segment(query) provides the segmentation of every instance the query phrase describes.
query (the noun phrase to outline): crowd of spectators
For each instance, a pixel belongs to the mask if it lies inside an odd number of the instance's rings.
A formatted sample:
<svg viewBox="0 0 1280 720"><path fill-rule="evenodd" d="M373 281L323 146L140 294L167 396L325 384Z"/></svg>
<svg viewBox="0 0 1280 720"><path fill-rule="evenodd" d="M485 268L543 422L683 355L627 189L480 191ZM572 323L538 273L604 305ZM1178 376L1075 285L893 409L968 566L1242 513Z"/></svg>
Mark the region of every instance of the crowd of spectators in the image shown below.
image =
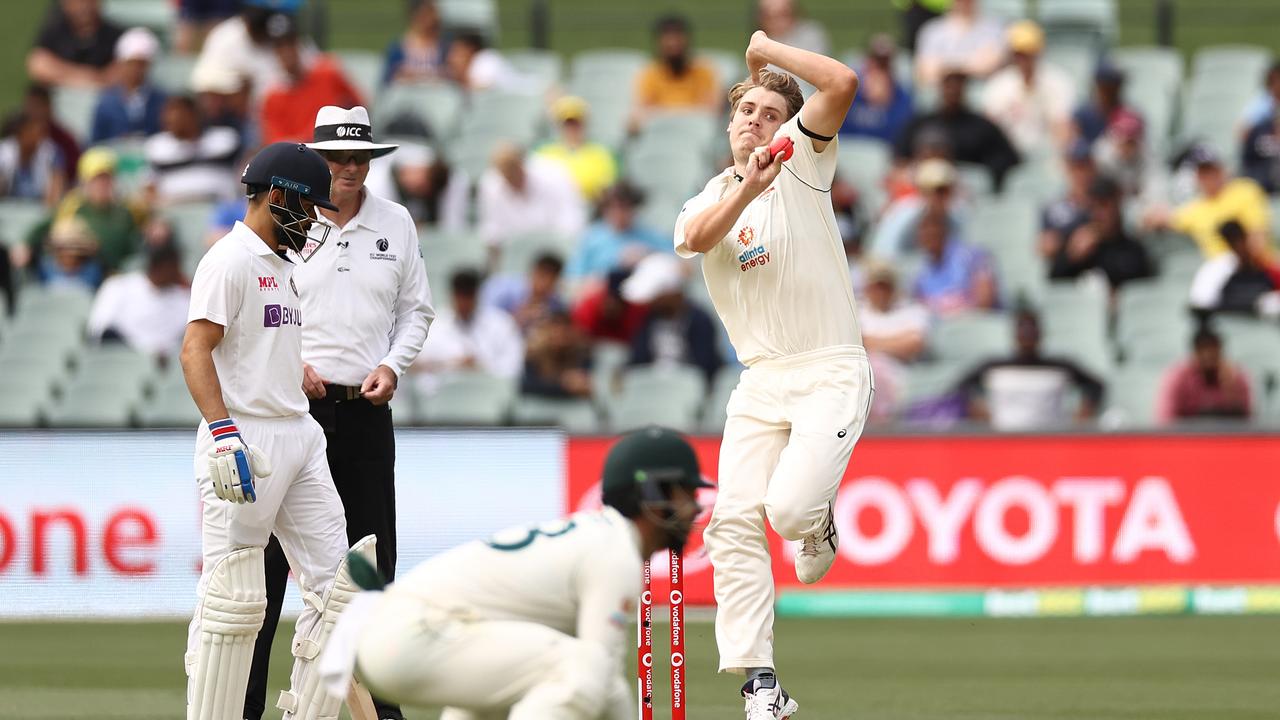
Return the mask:
<svg viewBox="0 0 1280 720"><path fill-rule="evenodd" d="M244 210L238 173L249 154L270 141L308 141L319 107L369 105L381 133L399 138L401 151L372 165L369 189L406 206L422 227L428 268L433 235L472 235L483 248L475 265L436 278L440 315L413 371L416 387L429 397L445 373L477 369L516 384L526 394L558 398L592 397L595 349L606 342L624 350L628 365L688 365L711 384L734 359L692 268L675 257L668 230L645 220L652 187L625 162L624 146L596 142L593 124L616 116L635 139L655 115L676 112L721 121L733 82L696 44L695 28L682 15L661 16L653 26L653 59L635 75L629 112L609 114L558 86L538 91L547 130L533 142L497 142L478 176L454 165L440 129L407 117L379 117L376 98L303 33L297 14L304 0L181 1L178 26L162 39L146 28L119 28L104 17L101 0L52 0L50 14L26 60L30 90L4 124L0 148L0 196L43 204L49 217L11 245L6 263L33 282L96 291L90 337L161 355L173 352L186 286L180 244L162 211L175 204L204 203L218 206L196 247L217 239ZM1125 284L1162 276L1160 242L1167 230L1191 237L1204 259L1188 282L1186 300L1202 320L1215 312L1280 316L1280 271L1275 263L1268 194L1280 194L1280 65L1271 68L1239 124L1239 158L1227 158L1205 143L1175 148L1173 158L1154 153L1146 118L1125 99L1129 77L1104 57L1097 62L1088 91L1053 60L1046 32L1029 19L1008 23L984 13L979 0L913 4L902 45L886 34L873 35L855 61L861 90L840 131L842 142L880 148L889 165L871 190L846 178L860 169L843 167L831 194L844 237L865 342L880 380L873 420L889 423L911 414L902 397L913 365L932 361L931 334L940 323L973 313L1006 312L1017 350L971 369L949 394L957 415L1012 430L1094 418L1102 406L1106 381L1072 358L1042 354L1034 298L1015 297L988 228L972 222L985 199L1006 195L1017 171L1032 165L1052 168L1062 187L1019 200L1036 204L1039 228L1021 241L1051 283L1092 282L1105 286L1111 309ZM525 92L531 81L480 29L447 26L434 0L408 0L404 33L388 40L377 93L394 86L449 85L466 96ZM1247 375L1222 358L1222 340L1205 324L1195 339L1193 359L1172 369L1162 388L1160 418L1253 413ZM759 0L755 21L777 40L831 54L829 34L789 0ZM92 88L98 93L88 135L75 138L52 113L51 91ZM152 75L166 52L193 56L188 93L162 90ZM506 257L529 259L515 273ZM515 248L563 237L570 242Z"/></svg>

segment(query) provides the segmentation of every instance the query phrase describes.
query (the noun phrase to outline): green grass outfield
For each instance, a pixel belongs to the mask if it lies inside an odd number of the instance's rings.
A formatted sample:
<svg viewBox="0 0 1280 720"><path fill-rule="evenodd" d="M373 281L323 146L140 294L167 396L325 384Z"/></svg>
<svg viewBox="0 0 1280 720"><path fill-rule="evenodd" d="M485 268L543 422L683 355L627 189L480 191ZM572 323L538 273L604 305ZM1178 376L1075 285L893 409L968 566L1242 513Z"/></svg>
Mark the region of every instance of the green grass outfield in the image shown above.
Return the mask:
<svg viewBox="0 0 1280 720"><path fill-rule="evenodd" d="M1206 617L1161 617L1052 619L780 620L777 631L781 678L802 706L796 720L1000 720L1027 719L1134 720L1272 720L1280 713L1280 616ZM167 623L0 623L0 718L7 720L102 719L167 720L183 716L183 624ZM736 678L716 675L711 624L691 623L688 627L690 720L726 720L742 718ZM288 629L283 630L275 645L273 688L286 682ZM665 664L657 671L658 706L667 704ZM410 720L436 717L415 711Z"/></svg>

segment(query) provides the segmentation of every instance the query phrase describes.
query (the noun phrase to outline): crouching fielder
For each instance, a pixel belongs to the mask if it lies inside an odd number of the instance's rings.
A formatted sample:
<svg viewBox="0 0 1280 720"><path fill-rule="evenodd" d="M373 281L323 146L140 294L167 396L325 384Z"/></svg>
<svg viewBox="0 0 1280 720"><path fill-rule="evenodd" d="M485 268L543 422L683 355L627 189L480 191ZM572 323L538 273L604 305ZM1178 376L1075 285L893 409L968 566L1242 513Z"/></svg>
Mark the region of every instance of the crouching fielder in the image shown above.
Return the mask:
<svg viewBox="0 0 1280 720"><path fill-rule="evenodd" d="M303 145L279 143L264 148L249 164L242 178L250 198L247 216L213 246L199 264L194 280L181 362L190 393L205 422L196 436L195 473L202 502L202 573L197 588L198 604L190 626L185 663L188 680L187 720L240 720L255 638L262 623L266 601L262 552L272 532L278 537L300 583L306 605L296 624L292 689L281 697L286 718L337 719L340 701L328 698L319 682L316 656L354 589L344 569L347 546L343 509L328 469L323 431L310 416L302 387L300 303L285 248L300 249L315 215L315 206L334 208L329 202L330 174L324 159ZM371 536L356 545L361 553L372 553Z"/></svg>
<svg viewBox="0 0 1280 720"><path fill-rule="evenodd" d="M340 625L321 665L331 693L344 694L351 668L375 696L410 706L447 708L441 720L635 720L635 705L623 669L623 655L642 584L642 560L662 548L682 548L699 509L694 496L703 483L692 447L676 433L655 426L623 437L609 452L603 473L603 510L579 513L552 523L503 531L486 541L466 544L429 560L382 592L362 595Z"/></svg>
<svg viewBox="0 0 1280 720"><path fill-rule="evenodd" d="M675 230L676 251L685 258L704 253L702 265L710 297L746 370L729 400L720 457L718 497L704 539L713 566L717 605L716 629L721 671L745 673L746 716L753 720L786 718L799 706L778 686L773 659L774 589L765 520L785 539L798 542L795 569L800 581L811 584L824 576L834 560L838 540L832 515L836 491L866 419L873 392L872 378L855 315L855 302L829 193L836 168L836 134L857 91L857 76L839 61L770 40L763 32L754 33L745 57L752 77L732 88L729 136L735 164L716 177L680 211ZM773 159L767 147L780 135L794 142L793 157ZM818 89L806 102L793 76L764 69L769 63L794 73Z"/></svg>

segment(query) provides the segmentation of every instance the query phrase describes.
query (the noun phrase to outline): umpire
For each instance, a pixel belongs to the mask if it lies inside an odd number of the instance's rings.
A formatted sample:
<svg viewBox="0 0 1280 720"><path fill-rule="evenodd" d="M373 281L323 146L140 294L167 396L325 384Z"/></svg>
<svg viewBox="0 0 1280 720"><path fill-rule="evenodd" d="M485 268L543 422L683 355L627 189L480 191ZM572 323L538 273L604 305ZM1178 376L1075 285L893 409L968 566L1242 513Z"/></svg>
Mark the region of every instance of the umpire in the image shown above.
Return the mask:
<svg viewBox="0 0 1280 720"><path fill-rule="evenodd" d="M392 153L398 146L374 143L367 109L326 106L317 113L313 142L307 144L325 158L332 174L331 200L339 210L322 212L302 252L291 255L302 308L303 389L310 400L310 413L325 431L328 463L346 514L348 538L353 543L366 535L377 535L377 566L384 578L393 579L396 556L394 472L395 446L390 406L399 378L418 355L435 315L413 219L404 207L371 194L364 186L372 158ZM274 536L266 551L268 615L257 639L245 705L245 718L259 720L265 708L268 663L290 567ZM380 719L402 719L400 708L375 701Z"/></svg>

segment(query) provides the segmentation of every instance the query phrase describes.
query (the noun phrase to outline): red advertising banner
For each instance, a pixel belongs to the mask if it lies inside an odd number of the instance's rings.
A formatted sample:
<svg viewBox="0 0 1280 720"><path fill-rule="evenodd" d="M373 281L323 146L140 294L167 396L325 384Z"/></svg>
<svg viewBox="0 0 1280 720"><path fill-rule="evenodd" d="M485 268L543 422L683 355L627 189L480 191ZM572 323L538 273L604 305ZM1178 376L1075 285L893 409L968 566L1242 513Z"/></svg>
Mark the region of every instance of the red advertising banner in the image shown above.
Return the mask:
<svg viewBox="0 0 1280 720"><path fill-rule="evenodd" d="M1181 583L1273 583L1280 580L1280 439L1263 436L1080 436L1072 437L961 437L865 438L857 445L834 507L841 541L837 563L817 589L870 588L1019 587ZM572 439L568 445L568 501L572 510L599 506L598 480L610 439ZM685 556L685 596L690 603L713 603L710 567L699 536L694 538ZM793 544L772 536L774 574L779 588L798 587L791 562ZM720 439L695 440L704 473L715 481ZM663 598L666 558L654 557L654 594ZM708 508L707 519L716 491L706 489L700 499Z"/></svg>

